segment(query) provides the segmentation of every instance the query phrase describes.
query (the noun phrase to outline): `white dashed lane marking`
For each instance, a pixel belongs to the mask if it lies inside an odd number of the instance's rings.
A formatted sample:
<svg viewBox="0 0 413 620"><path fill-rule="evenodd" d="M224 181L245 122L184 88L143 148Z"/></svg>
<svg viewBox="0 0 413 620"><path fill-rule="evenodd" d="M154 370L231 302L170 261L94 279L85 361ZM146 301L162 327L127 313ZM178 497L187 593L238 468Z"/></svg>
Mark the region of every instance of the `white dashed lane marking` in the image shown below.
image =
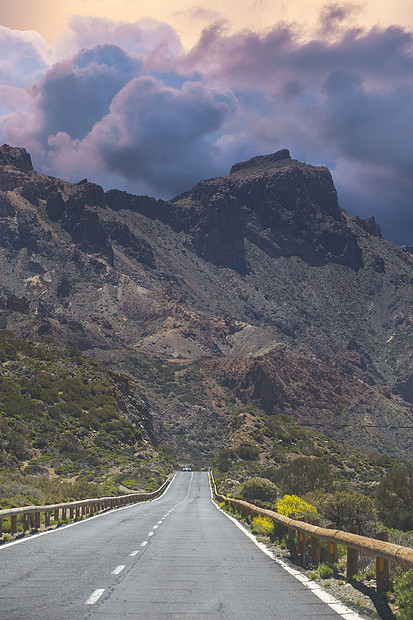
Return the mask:
<svg viewBox="0 0 413 620"><path fill-rule="evenodd" d="M188 498L190 493L193 474L192 472L187 495L185 499L173 506L170 511L166 513L157 525L153 526L153 530L156 530L176 507L185 502ZM92 605L96 603L106 589L96 589L90 596L86 601L85 604ZM119 565L113 570L111 574L118 575L125 567L125 565ZM139 550L135 550L129 554L130 558L136 556L139 552ZM141 541L140 546L145 547L149 541ZM149 538L154 535L154 531L148 533Z"/></svg>
<svg viewBox="0 0 413 620"><path fill-rule="evenodd" d="M104 589L96 589L86 601L85 604L90 605L94 605L103 593L104 591Z"/></svg>

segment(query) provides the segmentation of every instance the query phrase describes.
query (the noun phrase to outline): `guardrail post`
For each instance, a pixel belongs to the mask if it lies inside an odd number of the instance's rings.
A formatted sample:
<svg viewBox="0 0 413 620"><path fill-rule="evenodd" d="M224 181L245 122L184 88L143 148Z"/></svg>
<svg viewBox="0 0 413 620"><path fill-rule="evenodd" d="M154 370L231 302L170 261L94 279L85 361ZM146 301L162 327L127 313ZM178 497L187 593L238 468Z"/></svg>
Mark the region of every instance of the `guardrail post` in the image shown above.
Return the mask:
<svg viewBox="0 0 413 620"><path fill-rule="evenodd" d="M2 518L0 518L0 537L2 537Z"/></svg>
<svg viewBox="0 0 413 620"><path fill-rule="evenodd" d="M23 530L24 532L29 530L29 513L24 513L22 516L22 522Z"/></svg>
<svg viewBox="0 0 413 620"><path fill-rule="evenodd" d="M311 561L319 563L320 561L320 539L312 535L311 540ZM311 521L312 525L317 526L321 525L320 524L320 520L316 519Z"/></svg>
<svg viewBox="0 0 413 620"><path fill-rule="evenodd" d="M385 591L389 578L389 561L384 559L380 557L376 557L376 586L377 592L381 592ZM375 539L387 542L388 540L388 532L380 532L375 534Z"/></svg>
<svg viewBox="0 0 413 620"><path fill-rule="evenodd" d="M346 575L347 579L351 579L358 571L358 566L359 554L358 550L348 547L347 550L347 568ZM353 527L349 527L347 531L354 534L359 534L359 529L358 525Z"/></svg>
<svg viewBox="0 0 413 620"><path fill-rule="evenodd" d="M77 505L75 507L75 517L77 520L80 516L80 507L81 506Z"/></svg>
<svg viewBox="0 0 413 620"><path fill-rule="evenodd" d="M59 509L55 509L54 512L54 520L57 521L59 520Z"/></svg>
<svg viewBox="0 0 413 620"><path fill-rule="evenodd" d="M50 525L50 512L51 511L47 510L45 512L45 527L51 526Z"/></svg>
<svg viewBox="0 0 413 620"><path fill-rule="evenodd" d="M338 560L337 544L334 542L328 542L328 563L336 563ZM333 523L326 526L327 529L336 529L336 524Z"/></svg>
<svg viewBox="0 0 413 620"><path fill-rule="evenodd" d="M74 517L74 508L75 507L71 506L69 508L69 518L71 521Z"/></svg>
<svg viewBox="0 0 413 620"><path fill-rule="evenodd" d="M38 531L40 529L41 525L41 515L40 511L36 511L35 514L35 527Z"/></svg>
<svg viewBox="0 0 413 620"><path fill-rule="evenodd" d="M10 517L11 521L11 533L12 535L17 533L17 515L13 515Z"/></svg>
<svg viewBox="0 0 413 620"><path fill-rule="evenodd" d="M306 542L305 532L298 531L297 533L298 537L297 542L297 550L298 556L301 556L302 565L304 568L305 564ZM304 518L300 518L296 520L303 521L304 521Z"/></svg>
<svg viewBox="0 0 413 620"><path fill-rule="evenodd" d="M63 521L67 520L67 508L63 507L65 508L62 508L62 511L61 516Z"/></svg>

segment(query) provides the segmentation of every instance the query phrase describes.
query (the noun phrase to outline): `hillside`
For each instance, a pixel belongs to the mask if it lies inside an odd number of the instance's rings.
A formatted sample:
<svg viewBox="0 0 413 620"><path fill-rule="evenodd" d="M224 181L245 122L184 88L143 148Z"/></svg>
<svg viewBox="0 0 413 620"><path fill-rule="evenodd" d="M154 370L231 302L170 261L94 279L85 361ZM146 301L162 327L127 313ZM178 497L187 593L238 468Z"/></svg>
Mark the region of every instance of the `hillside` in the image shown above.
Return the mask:
<svg viewBox="0 0 413 620"><path fill-rule="evenodd" d="M4 146L0 150L0 301L4 326L33 341L49 335L113 369L126 371L145 394L160 442L175 443L182 458L207 464L223 443L234 407L252 401L269 415L285 414L304 425L316 424L321 432L348 438L357 445L402 456L412 452L412 302L413 256L409 247L398 247L384 239L374 219L360 220L342 212L329 170L294 161L287 150L234 165L228 177L206 180L169 202L102 188L84 179L75 184L36 173L25 150Z"/></svg>
<svg viewBox="0 0 413 620"><path fill-rule="evenodd" d="M100 483L103 491L119 493L119 484L127 479L132 486L158 484L171 466L156 450L157 443L147 405L140 397L132 380L123 375L109 371L96 362L86 359L74 348L61 346L49 336L37 343L19 339L7 330L0 330L0 461L2 472L0 479L1 504L8 504L10 500L24 502L35 501L38 486L35 476L41 480L45 478ZM24 474L23 479L17 475L18 470Z"/></svg>

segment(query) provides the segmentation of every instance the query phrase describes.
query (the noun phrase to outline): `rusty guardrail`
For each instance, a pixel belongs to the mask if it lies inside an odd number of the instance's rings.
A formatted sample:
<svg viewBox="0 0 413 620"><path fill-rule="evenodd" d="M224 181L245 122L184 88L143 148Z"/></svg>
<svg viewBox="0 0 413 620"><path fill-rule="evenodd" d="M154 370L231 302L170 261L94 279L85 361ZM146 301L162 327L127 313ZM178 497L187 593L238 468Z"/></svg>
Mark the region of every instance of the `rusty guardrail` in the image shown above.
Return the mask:
<svg viewBox="0 0 413 620"><path fill-rule="evenodd" d="M3 519L10 518L10 533L13 535L17 533L17 519L21 514L22 520L23 533L27 531L31 528L30 519L30 515L34 514L34 528L38 530L41 526L41 514L44 513L44 523L45 527L49 527L52 513L54 521L58 521L60 516L64 520L68 520L77 519L86 515L99 512L129 504L152 499L160 495L172 480L173 474L171 474L163 484L157 490L147 493L131 493L119 496L95 498L42 506L26 506L0 510L0 538L3 533Z"/></svg>
<svg viewBox="0 0 413 620"><path fill-rule="evenodd" d="M375 539L359 535L357 527L352 528L347 532L335 529L335 524L331 524L326 527L320 527L319 521L315 521L311 524L285 516L270 510L258 507L248 502L224 496L217 491L215 481L211 472L212 484L215 496L218 500L235 506L248 516L262 515L286 526L289 533L298 532L297 550L300 557L305 558L306 536L311 537L311 561L320 562L320 541L327 541L328 563L337 562L337 545L347 546L347 568L346 575L349 580L358 572L358 561L360 552L376 558L376 587L379 592L384 590L389 577L389 561L406 568L413 568L413 548L405 547L388 542L388 532L377 533Z"/></svg>

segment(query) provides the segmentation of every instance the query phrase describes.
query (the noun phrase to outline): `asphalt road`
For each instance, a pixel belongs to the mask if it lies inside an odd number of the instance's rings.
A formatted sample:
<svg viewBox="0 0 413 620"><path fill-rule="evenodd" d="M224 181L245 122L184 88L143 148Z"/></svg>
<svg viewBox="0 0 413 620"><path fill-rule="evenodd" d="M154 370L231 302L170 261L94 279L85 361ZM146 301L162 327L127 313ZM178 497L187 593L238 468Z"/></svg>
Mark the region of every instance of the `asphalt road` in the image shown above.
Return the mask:
<svg viewBox="0 0 413 620"><path fill-rule="evenodd" d="M101 618L111 620L126 618L224 618L251 619L276 618L280 620L346 618L350 620L358 616L337 613L334 606L326 604L307 587L260 550L229 518L216 508L211 499L207 473L180 472L163 496L156 500L112 511L80 523L27 539L18 544L9 544L0 548L0 619L7 620Z"/></svg>

